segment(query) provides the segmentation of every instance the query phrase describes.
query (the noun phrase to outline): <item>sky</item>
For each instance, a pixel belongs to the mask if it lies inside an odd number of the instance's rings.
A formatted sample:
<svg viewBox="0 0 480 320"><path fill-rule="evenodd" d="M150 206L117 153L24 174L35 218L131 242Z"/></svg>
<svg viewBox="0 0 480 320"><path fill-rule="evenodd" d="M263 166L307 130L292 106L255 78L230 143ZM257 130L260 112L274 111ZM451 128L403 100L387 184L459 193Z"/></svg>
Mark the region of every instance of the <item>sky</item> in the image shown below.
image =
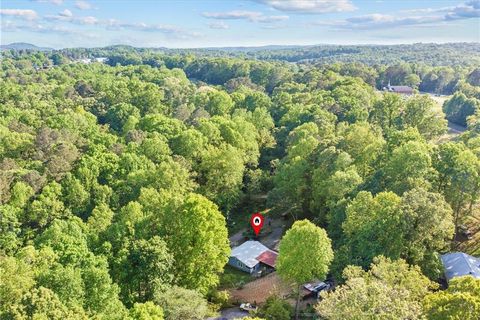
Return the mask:
<svg viewBox="0 0 480 320"><path fill-rule="evenodd" d="M468 42L480 42L480 0L453 1L449 0L396 0L208 0L147 1L107 0L0 0L1 29L0 34L0 43L25 42L53 48L78 47L98 47L119 44L124 44L139 47L165 47L174 48L282 45L345 44L376 44Z"/></svg>

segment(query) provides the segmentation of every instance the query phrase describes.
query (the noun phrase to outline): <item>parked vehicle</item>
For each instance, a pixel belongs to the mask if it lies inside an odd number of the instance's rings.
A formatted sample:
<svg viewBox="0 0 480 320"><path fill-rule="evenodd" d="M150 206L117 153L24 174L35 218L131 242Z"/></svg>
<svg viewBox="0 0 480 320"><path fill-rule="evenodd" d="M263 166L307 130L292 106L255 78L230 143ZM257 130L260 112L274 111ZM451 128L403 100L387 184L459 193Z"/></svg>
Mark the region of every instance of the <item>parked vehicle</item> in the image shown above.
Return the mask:
<svg viewBox="0 0 480 320"><path fill-rule="evenodd" d="M317 282L315 283L309 283L304 285L304 288L310 292L305 295L304 295L303 299L307 299L311 297L319 298L320 292L330 290L331 286L331 284L327 282Z"/></svg>
<svg viewBox="0 0 480 320"><path fill-rule="evenodd" d="M250 312L254 312L257 311L258 307L249 303L243 303L240 305L240 309L246 311Z"/></svg>
<svg viewBox="0 0 480 320"><path fill-rule="evenodd" d="M465 237L469 240L471 240L473 237L472 233L468 228L468 227L464 225L460 225L458 228L458 233Z"/></svg>

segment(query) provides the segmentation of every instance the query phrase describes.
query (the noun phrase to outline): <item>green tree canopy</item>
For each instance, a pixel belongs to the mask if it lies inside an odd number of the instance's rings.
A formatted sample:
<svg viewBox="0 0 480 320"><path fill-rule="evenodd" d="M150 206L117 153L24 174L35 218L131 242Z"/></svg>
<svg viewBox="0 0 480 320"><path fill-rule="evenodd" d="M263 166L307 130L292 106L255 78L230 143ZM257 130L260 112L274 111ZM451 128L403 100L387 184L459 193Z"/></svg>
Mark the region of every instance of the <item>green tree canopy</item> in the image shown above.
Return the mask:
<svg viewBox="0 0 480 320"><path fill-rule="evenodd" d="M327 275L331 261L333 260L333 252L330 241L325 230L316 226L307 220L301 220L294 223L292 227L288 230L282 239L279 246L279 253L276 264L276 269L281 278L289 282L292 282L298 286L314 279L325 279ZM300 290L298 291L296 310L298 310L298 306L300 294ZM297 311L295 316L298 317Z"/></svg>
<svg viewBox="0 0 480 320"><path fill-rule="evenodd" d="M392 260L380 256L374 259L369 271L363 271L360 267L348 266L343 273L346 281L344 285L337 287L335 291L326 293L322 292L322 301L315 307L321 317L331 320L339 319L421 319L423 313L421 301L428 294L429 290L435 288L435 284L422 274L418 267L410 266L403 260Z"/></svg>
<svg viewBox="0 0 480 320"><path fill-rule="evenodd" d="M426 296L423 301L426 318L430 320L454 320L459 319L472 320L480 318L480 280L469 276L453 278L449 283L449 287L445 290L432 293Z"/></svg>
<svg viewBox="0 0 480 320"><path fill-rule="evenodd" d="M165 320L175 320L179 319L194 320L203 320L209 315L209 311L207 301L196 291L174 286L161 293L155 295L154 302L163 309L165 318Z"/></svg>

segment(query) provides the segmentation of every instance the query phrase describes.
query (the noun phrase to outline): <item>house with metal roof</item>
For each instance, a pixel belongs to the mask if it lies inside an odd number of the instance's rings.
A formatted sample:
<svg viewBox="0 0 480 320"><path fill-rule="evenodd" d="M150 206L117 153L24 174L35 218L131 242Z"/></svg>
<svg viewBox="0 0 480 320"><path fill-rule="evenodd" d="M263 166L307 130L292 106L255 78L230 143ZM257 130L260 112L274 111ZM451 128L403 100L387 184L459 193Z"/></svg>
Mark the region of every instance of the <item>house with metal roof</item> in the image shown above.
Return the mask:
<svg viewBox="0 0 480 320"><path fill-rule="evenodd" d="M259 271L263 268L272 270L274 269L278 253L268 248L258 241L249 240L238 246L232 249L228 264L238 269L251 274Z"/></svg>
<svg viewBox="0 0 480 320"><path fill-rule="evenodd" d="M475 278L480 279L480 258L475 257L462 252L455 252L442 255L441 258L444 267L446 280L449 281L453 278L461 276L471 276Z"/></svg>
<svg viewBox="0 0 480 320"><path fill-rule="evenodd" d="M401 85L399 86L392 86L389 81L388 85L382 89L385 91L402 94L409 95L413 94L414 92L413 88L406 86Z"/></svg>

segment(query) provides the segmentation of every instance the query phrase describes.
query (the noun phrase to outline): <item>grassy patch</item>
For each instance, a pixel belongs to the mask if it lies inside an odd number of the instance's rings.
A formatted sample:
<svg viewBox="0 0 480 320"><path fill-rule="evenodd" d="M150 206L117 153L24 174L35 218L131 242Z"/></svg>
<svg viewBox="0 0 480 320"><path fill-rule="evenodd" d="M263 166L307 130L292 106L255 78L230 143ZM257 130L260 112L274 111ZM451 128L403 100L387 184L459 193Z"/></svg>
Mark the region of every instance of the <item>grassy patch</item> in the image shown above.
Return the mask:
<svg viewBox="0 0 480 320"><path fill-rule="evenodd" d="M223 289L238 288L242 287L245 284L255 279L249 274L236 269L228 265L225 268L224 273L220 276L220 280L219 289Z"/></svg>

